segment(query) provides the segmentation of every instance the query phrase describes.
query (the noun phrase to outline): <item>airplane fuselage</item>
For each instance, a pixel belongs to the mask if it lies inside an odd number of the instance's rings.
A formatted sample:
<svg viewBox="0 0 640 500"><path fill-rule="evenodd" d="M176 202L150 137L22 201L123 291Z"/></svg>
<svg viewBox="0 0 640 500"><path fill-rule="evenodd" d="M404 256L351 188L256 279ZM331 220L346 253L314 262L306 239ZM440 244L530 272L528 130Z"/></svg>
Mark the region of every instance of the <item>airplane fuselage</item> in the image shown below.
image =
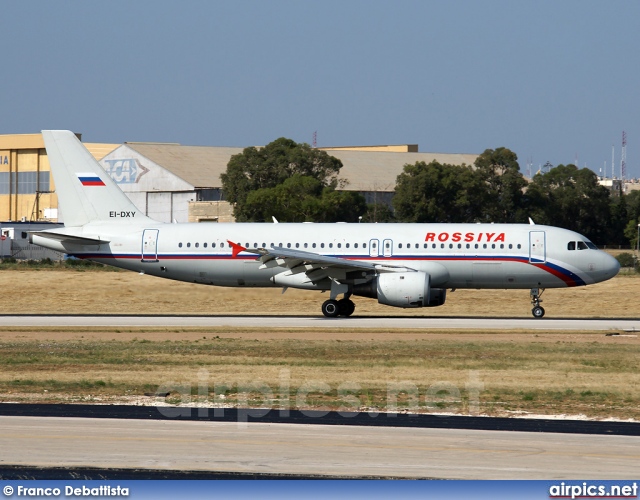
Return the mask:
<svg viewBox="0 0 640 500"><path fill-rule="evenodd" d="M587 285L611 278L618 272L617 262L609 255L597 249L580 234L560 228L537 225L505 224L274 224L148 224L137 227L97 223L84 226L83 234L90 236L98 233L108 243L86 246L60 245L59 250L80 257L127 269L172 279L221 286L271 287L280 286L323 290L331 288L329 283L314 284L302 279L296 281L295 275L284 278L282 268L261 269L257 255L243 251L234 256L230 241L250 249L282 247L350 260L402 267L431 274L431 286L445 288L555 288Z"/></svg>

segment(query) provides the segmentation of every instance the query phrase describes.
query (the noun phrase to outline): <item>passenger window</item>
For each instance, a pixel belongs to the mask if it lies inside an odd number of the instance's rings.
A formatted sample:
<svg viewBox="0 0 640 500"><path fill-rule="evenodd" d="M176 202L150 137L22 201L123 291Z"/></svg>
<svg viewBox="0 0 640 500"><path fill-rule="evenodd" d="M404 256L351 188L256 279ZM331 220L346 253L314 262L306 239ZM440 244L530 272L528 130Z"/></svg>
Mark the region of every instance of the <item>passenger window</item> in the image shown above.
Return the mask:
<svg viewBox="0 0 640 500"><path fill-rule="evenodd" d="M354 248L358 248L358 243L355 243L354 246Z"/></svg>
<svg viewBox="0 0 640 500"><path fill-rule="evenodd" d="M346 243L346 248L349 248L350 246L350 244L348 243Z"/></svg>
<svg viewBox="0 0 640 500"><path fill-rule="evenodd" d="M329 248L333 248L333 243L329 243Z"/></svg>
<svg viewBox="0 0 640 500"><path fill-rule="evenodd" d="M308 248L308 243L304 243L304 247L305 249Z"/></svg>
<svg viewBox="0 0 640 500"><path fill-rule="evenodd" d="M470 249L470 244L467 243L466 246L467 249Z"/></svg>
<svg viewBox="0 0 640 500"><path fill-rule="evenodd" d="M183 245L181 241L178 245L180 249L181 248L182 248Z"/></svg>
<svg viewBox="0 0 640 500"><path fill-rule="evenodd" d="M402 243L399 243L398 246L398 248L402 248ZM387 249L388 247L388 242L387 244Z"/></svg>
<svg viewBox="0 0 640 500"><path fill-rule="evenodd" d="M291 248L291 243L287 243L287 248Z"/></svg>
<svg viewBox="0 0 640 500"><path fill-rule="evenodd" d="M462 244L458 243L458 249L461 249L462 248Z"/></svg>
<svg viewBox="0 0 640 500"><path fill-rule="evenodd" d="M220 243L220 248L224 248L224 243Z"/></svg>
<svg viewBox="0 0 640 500"><path fill-rule="evenodd" d="M449 248L452 249L453 248L453 244L449 244Z"/></svg>
<svg viewBox="0 0 640 500"><path fill-rule="evenodd" d="M436 245L434 242L432 245L433 250L434 249L436 249Z"/></svg>
<svg viewBox="0 0 640 500"><path fill-rule="evenodd" d="M363 243L363 248L366 248L367 247L366 243Z"/></svg>
<svg viewBox="0 0 640 500"><path fill-rule="evenodd" d="M521 244L518 244L517 247L519 249L521 249Z"/></svg>
<svg viewBox="0 0 640 500"><path fill-rule="evenodd" d="M313 243L312 246L312 248L316 248L316 243Z"/></svg>
<svg viewBox="0 0 640 500"><path fill-rule="evenodd" d="M324 245L326 244L322 243L320 244L321 248L324 248L326 246Z"/></svg>
<svg viewBox="0 0 640 500"><path fill-rule="evenodd" d="M475 249L478 249L479 247L480 246L476 243L475 245Z"/></svg>
<svg viewBox="0 0 640 500"><path fill-rule="evenodd" d="M296 248L299 248L299 243L297 243L295 244Z"/></svg>
<svg viewBox="0 0 640 500"><path fill-rule="evenodd" d="M513 247L513 245L511 244L509 244L509 249L512 249Z"/></svg>
<svg viewBox="0 0 640 500"><path fill-rule="evenodd" d="M212 248L215 248L216 247L216 243L212 243Z"/></svg>
<svg viewBox="0 0 640 500"><path fill-rule="evenodd" d="M191 243L189 241L187 244L188 249L189 248L191 247Z"/></svg>
<svg viewBox="0 0 640 500"><path fill-rule="evenodd" d="M578 241L577 244L577 249L579 250L583 250L588 248L585 242L581 241Z"/></svg>
<svg viewBox="0 0 640 500"><path fill-rule="evenodd" d="M501 244L500 247L502 249L504 249L504 244Z"/></svg>
<svg viewBox="0 0 640 500"><path fill-rule="evenodd" d="M339 248L341 248L341 243L338 243L337 246Z"/></svg>
<svg viewBox="0 0 640 500"><path fill-rule="evenodd" d="M203 243L203 247L206 248L207 248L207 243L205 243L207 242Z"/></svg>
<svg viewBox="0 0 640 500"><path fill-rule="evenodd" d="M483 249L486 249L487 248L487 244L485 244L487 243L483 244Z"/></svg>
<svg viewBox="0 0 640 500"><path fill-rule="evenodd" d="M198 248L199 247L199 243L195 243L195 247Z"/></svg>
<svg viewBox="0 0 640 500"><path fill-rule="evenodd" d="M496 247L496 245L494 244L492 244L492 249L495 249Z"/></svg>
<svg viewBox="0 0 640 500"><path fill-rule="evenodd" d="M246 243L245 246L245 248L249 248L250 244L249 246L249 243Z"/></svg>

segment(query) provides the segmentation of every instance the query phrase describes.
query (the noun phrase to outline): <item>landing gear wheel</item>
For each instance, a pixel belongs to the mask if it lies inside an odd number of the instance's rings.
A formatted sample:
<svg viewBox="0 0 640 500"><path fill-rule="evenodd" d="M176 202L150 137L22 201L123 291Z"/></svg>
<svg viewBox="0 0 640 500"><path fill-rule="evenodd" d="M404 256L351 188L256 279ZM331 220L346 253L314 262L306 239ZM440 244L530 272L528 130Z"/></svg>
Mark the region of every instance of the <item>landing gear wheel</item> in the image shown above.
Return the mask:
<svg viewBox="0 0 640 500"><path fill-rule="evenodd" d="M538 319L543 317L545 313L545 312L544 308L540 306L537 306L532 309L532 313L534 317Z"/></svg>
<svg viewBox="0 0 640 500"><path fill-rule="evenodd" d="M538 319L542 318L545 314L545 309L539 305L542 301L541 296L545 289L533 288L530 291L531 301L532 307L533 305L532 312L534 318Z"/></svg>
<svg viewBox="0 0 640 500"><path fill-rule="evenodd" d="M325 301L322 305L322 312L324 316L329 317L337 317L340 313L339 301L333 300L334 299L330 299Z"/></svg>
<svg viewBox="0 0 640 500"><path fill-rule="evenodd" d="M349 299L342 299L338 301L339 312L339 316L340 315L347 317L351 316L355 310L355 303Z"/></svg>

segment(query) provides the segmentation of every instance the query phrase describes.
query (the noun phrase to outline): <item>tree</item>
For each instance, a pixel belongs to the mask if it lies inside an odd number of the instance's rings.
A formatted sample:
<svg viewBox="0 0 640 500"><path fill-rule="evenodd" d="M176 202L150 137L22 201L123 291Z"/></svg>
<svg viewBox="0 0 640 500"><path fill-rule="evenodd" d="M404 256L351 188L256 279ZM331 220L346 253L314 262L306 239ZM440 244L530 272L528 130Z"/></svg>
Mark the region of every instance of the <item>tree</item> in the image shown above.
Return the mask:
<svg viewBox="0 0 640 500"><path fill-rule="evenodd" d="M336 191L333 186L323 186L321 181L312 177L295 174L282 183L270 188L262 188L249 193L240 213L243 220L260 221L271 221L272 217L276 217L280 222L357 222L359 215L365 213L367 207L363 196L357 193L346 191Z"/></svg>
<svg viewBox="0 0 640 500"><path fill-rule="evenodd" d="M620 196L610 196L610 223L608 224L607 239L604 241L608 244L622 245L626 244L625 232L625 228L629 221L629 216L627 208L627 201L625 195L621 194Z"/></svg>
<svg viewBox="0 0 640 500"><path fill-rule="evenodd" d="M579 169L574 165L558 165L547 173L539 173L535 175L526 192L527 198L530 202L531 216L537 223L553 225L576 231L597 242L606 242L607 236L607 227L610 221L610 193L608 189L599 185L597 175L589 169Z"/></svg>
<svg viewBox="0 0 640 500"><path fill-rule="evenodd" d="M478 220L486 190L480 177L475 175L471 167L464 165L460 166L444 164L433 161L431 163L419 162L405 165L403 172L398 176L395 191L395 195L392 201L397 219L406 222L474 222Z"/></svg>
<svg viewBox="0 0 640 500"><path fill-rule="evenodd" d="M245 148L241 154L232 156L227 166L227 171L221 175L223 189L227 200L235 205L234 214L239 221L247 220L244 205L250 193L260 189L273 188L281 184L287 179L295 175L312 178L318 181L322 187L331 186L335 188L338 184L337 174L342 166L340 160L329 155L324 151L311 148L308 144L299 144L290 139L280 138L261 148L251 147Z"/></svg>
<svg viewBox="0 0 640 500"><path fill-rule="evenodd" d="M507 148L501 147L494 150L490 149L485 150L475 161L476 173L486 185L486 195L482 206L483 220L487 222L508 223L523 222L527 220L523 208L523 190L526 186L527 182L521 173L516 154Z"/></svg>
<svg viewBox="0 0 640 500"><path fill-rule="evenodd" d="M241 154L232 156L227 166L227 170L221 177L226 199L234 205L234 215L238 221L271 220L271 216L281 217L285 221L311 220L318 221L318 217L343 220L352 218L350 211L359 210L364 213L364 199L360 200L356 194L336 193L335 188L342 182L336 177L343 165L340 161L323 151L311 148L308 144L299 144L288 138L280 138L261 148L251 147L245 148ZM344 211L341 218L334 210L338 205ZM321 205L330 210L326 215L323 211Z"/></svg>
<svg viewBox="0 0 640 500"><path fill-rule="evenodd" d="M396 219L394 215L393 211L389 205L385 203L368 203L366 213L363 215L362 222L373 223L377 222L382 223L396 222Z"/></svg>

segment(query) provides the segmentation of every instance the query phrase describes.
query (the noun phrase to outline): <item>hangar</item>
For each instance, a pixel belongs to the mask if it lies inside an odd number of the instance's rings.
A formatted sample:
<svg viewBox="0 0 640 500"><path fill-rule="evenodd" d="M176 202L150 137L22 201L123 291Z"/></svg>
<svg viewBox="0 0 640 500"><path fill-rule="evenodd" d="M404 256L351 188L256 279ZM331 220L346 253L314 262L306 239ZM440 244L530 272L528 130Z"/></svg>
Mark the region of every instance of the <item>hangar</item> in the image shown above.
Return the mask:
<svg viewBox="0 0 640 500"><path fill-rule="evenodd" d="M244 148L197 146L191 146L174 143L127 142L120 144L84 143L87 148L142 212L155 219L165 222L233 222L232 206L225 201L220 178L231 156L242 152ZM64 222L64 213L58 213L57 199L42 136L38 134L0 135L0 221L43 222ZM368 202L389 203L395 187L396 178L402 171L404 165L422 161L429 162L433 160L450 164L474 164L477 154L447 154L418 152L418 146L414 144L405 145L321 148L342 161L340 176L348 182L342 189L363 193Z"/></svg>

